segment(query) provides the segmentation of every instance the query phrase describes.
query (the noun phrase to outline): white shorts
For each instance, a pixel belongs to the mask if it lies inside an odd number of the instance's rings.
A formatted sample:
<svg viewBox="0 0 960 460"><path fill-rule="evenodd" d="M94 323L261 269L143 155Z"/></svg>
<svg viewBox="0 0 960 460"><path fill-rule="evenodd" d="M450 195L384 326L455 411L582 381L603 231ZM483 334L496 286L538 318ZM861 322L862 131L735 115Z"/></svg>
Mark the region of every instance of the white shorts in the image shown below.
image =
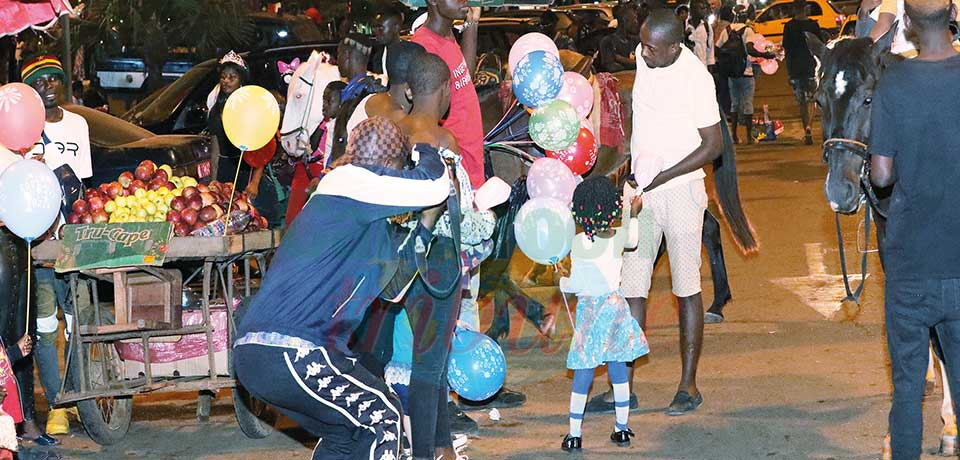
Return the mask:
<svg viewBox="0 0 960 460"><path fill-rule="evenodd" d="M677 297L688 297L701 292L701 254L703 217L708 203L703 179L696 179L688 183L675 186L665 190L654 190L643 195L643 209L638 216L639 228L639 243L636 250L624 252L621 286L625 298L648 298L655 259L663 237L665 236L671 271L672 291Z"/></svg>

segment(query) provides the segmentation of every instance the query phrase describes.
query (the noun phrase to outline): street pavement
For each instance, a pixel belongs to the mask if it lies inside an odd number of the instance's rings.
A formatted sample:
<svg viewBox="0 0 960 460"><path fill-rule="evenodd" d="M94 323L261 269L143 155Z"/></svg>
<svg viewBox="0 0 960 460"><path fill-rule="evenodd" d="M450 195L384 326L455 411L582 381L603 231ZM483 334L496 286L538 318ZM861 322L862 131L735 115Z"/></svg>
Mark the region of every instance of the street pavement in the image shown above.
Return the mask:
<svg viewBox="0 0 960 460"><path fill-rule="evenodd" d="M571 375L564 366L571 328L558 291L550 286L529 289L530 295L549 302L549 309L558 316L558 335L552 342L542 338L515 312L511 337L507 342L508 388L525 392L529 399L522 408L501 409L500 421L492 421L487 411L469 412L482 426L465 453L472 459L619 458L658 459L877 459L885 430L891 390L882 319L883 279L876 253L869 253L869 271L861 307L841 308L843 293L833 216L823 197L822 186L826 171L820 160L819 146L804 146L791 94L782 70L779 75L762 78L758 86L757 113L765 102L788 129L777 141L738 149L740 184L744 205L761 242L760 253L747 257L740 254L725 227L723 241L733 294L723 324L706 326L698 382L706 401L696 413L670 418L663 413L679 382L680 364L675 300L670 292L668 263L664 260L655 272L647 332L652 352L637 370L635 382L640 408L631 413L630 426L637 435L628 449L618 448L607 440L615 422L612 414L588 415L584 422L584 453L568 455L558 449L566 430ZM89 441L76 421L61 450L68 459L308 459L315 440L287 420L280 431L263 440L247 440L235 424L229 392L222 392L214 402L213 415L209 423L198 423L195 417L195 394L182 394L136 397L132 429L121 444L103 448ZM938 442L941 393L939 386L924 400L925 458L932 458ZM861 216L841 218L850 271L859 273L859 251L864 245ZM531 264L519 253L514 260L514 277L521 278ZM705 305L713 299L707 263L702 267ZM606 377L598 371L592 393L607 390ZM484 324L489 324L490 308L483 309ZM869 251L877 247L871 234Z"/></svg>

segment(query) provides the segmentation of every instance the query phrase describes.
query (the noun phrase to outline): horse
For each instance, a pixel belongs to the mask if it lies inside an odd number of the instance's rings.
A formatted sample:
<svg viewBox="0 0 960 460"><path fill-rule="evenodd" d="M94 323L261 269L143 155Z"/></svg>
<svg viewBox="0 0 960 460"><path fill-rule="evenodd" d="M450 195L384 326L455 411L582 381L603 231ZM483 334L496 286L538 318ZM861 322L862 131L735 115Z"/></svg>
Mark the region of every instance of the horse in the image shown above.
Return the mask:
<svg viewBox="0 0 960 460"><path fill-rule="evenodd" d="M330 82L340 80L341 76L338 67L332 63L329 54L313 51L307 61L299 65L290 79L287 90L286 106L280 128L281 146L290 157L299 158L307 155L315 149L319 140L316 135L320 132L318 128L323 119L323 90Z"/></svg>
<svg viewBox="0 0 960 460"><path fill-rule="evenodd" d="M882 243L885 237L885 212L888 207L891 189L875 189L870 182L869 175L870 156L869 149L871 95L886 66L900 59L889 52L897 28L895 23L889 31L875 43L868 38L844 38L825 46L816 36L806 33L806 40L809 50L820 62L816 100L821 110L822 135L825 140L822 147L822 160L827 166L828 171L824 186L825 197L833 211L842 214L856 214L865 202L877 225L877 237L882 269L884 257ZM957 428L949 385L941 358L940 365L944 390L944 398L941 408L941 416L944 423L939 450L940 455L956 455ZM935 339L933 348L942 354Z"/></svg>

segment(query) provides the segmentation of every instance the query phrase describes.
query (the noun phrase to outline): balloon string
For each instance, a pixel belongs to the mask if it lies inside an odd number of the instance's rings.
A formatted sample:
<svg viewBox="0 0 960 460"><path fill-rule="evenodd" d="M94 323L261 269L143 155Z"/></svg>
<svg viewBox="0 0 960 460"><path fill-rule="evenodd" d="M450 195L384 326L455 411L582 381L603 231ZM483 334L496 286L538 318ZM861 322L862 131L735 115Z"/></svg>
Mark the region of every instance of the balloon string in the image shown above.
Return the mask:
<svg viewBox="0 0 960 460"><path fill-rule="evenodd" d="M239 172L241 167L243 163L243 154L248 150L244 147L241 147L241 153L236 170L232 188L231 189L231 195L229 200L225 223L224 236L228 232L230 220L230 215L234 198L238 184L237 183L239 176Z"/></svg>
<svg viewBox="0 0 960 460"><path fill-rule="evenodd" d="M581 346L582 337L577 334L576 325L573 317L565 294L561 288L560 292L571 326L574 335L577 341L577 347ZM554 268L558 269L557 264L554 264Z"/></svg>
<svg viewBox="0 0 960 460"><path fill-rule="evenodd" d="M26 323L24 335L29 334L30 320L31 298L32 297L31 292L32 254L31 239L27 239L26 242L28 253L27 276L26 312Z"/></svg>

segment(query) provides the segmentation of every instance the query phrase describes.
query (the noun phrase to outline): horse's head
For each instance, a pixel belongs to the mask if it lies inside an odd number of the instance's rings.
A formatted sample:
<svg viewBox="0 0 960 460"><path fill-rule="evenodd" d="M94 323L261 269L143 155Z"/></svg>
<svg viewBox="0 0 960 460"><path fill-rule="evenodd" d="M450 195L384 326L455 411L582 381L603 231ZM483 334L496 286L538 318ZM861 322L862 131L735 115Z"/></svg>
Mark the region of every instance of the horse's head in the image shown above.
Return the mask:
<svg viewBox="0 0 960 460"><path fill-rule="evenodd" d="M838 40L828 46L807 32L806 39L809 49L819 60L819 84L815 99L821 111L821 122L824 141L822 150L823 160L828 165L828 173L824 188L826 197L833 211L844 213L856 213L863 200L862 180L866 177L871 108L872 94L883 69L896 30L896 25L875 44L868 38Z"/></svg>
<svg viewBox="0 0 960 460"><path fill-rule="evenodd" d="M323 93L328 83L341 79L337 66L329 63L329 56L324 53L313 52L308 60L297 68L290 80L287 92L286 107L281 125L281 145L289 155L297 157L310 153L310 137L319 126L323 118Z"/></svg>

